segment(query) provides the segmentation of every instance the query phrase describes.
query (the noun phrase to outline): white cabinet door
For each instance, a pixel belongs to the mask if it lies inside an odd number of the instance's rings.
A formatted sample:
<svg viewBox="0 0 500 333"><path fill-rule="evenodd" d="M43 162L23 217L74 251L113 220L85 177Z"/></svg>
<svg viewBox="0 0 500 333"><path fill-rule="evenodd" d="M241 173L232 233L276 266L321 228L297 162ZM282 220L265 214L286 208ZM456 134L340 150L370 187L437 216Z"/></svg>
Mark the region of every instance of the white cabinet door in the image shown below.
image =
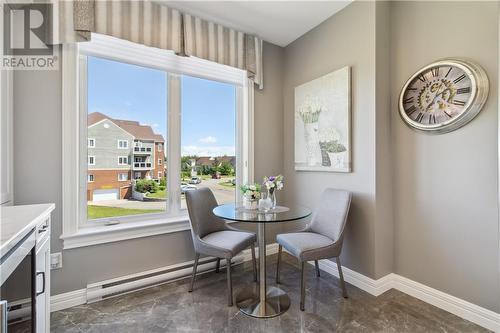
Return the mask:
<svg viewBox="0 0 500 333"><path fill-rule="evenodd" d="M13 112L12 110L13 106L12 102L13 98L13 71L4 70L0 70L0 144L0 204L12 203L13 197L13 156L12 152Z"/></svg>
<svg viewBox="0 0 500 333"><path fill-rule="evenodd" d="M36 256L36 283L37 287L36 308L36 333L45 333L50 332L50 259L50 240L47 238L41 247L39 247Z"/></svg>

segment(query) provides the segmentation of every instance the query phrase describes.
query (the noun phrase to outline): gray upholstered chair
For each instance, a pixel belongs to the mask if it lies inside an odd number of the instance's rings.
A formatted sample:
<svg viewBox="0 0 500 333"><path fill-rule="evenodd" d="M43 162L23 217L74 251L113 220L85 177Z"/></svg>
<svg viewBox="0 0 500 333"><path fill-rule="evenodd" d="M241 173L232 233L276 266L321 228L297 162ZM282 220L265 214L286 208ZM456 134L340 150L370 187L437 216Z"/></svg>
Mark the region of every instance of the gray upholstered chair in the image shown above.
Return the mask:
<svg viewBox="0 0 500 333"><path fill-rule="evenodd" d="M238 230L227 225L224 220L217 217L213 214L213 209L217 206L217 202L211 190L207 188L203 188L186 192L186 200L190 219L191 231L195 252L195 259L189 292L192 292L194 284L198 262L200 254L217 257L216 273L219 271L220 259L226 259L228 292L228 306L232 306L233 302L232 292L231 269L231 259L246 248L251 247L253 266L254 280L257 280L255 253L255 248L256 236L254 233Z"/></svg>
<svg viewBox="0 0 500 333"><path fill-rule="evenodd" d="M347 298L347 293L344 281L339 257L341 253L344 231L350 206L351 198L351 193L347 191L334 189L326 189L322 194L318 209L314 213L311 223L303 230L297 232L281 234L277 234L277 241L279 245L276 281L279 284L280 265L282 249L283 247L300 261L301 267L301 292L300 309L304 312L305 292L305 262L315 260L316 276L320 276L318 260L335 257L336 259L340 279L344 297Z"/></svg>

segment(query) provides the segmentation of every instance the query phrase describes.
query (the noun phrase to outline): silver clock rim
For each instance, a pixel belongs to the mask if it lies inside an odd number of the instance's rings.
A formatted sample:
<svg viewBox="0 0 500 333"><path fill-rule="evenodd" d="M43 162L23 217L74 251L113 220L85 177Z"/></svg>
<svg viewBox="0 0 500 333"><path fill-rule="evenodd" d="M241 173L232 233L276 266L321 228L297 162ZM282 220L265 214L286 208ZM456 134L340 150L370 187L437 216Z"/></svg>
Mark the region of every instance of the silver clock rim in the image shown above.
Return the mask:
<svg viewBox="0 0 500 333"><path fill-rule="evenodd" d="M405 83L399 95L399 114L406 125L413 129L427 133L440 134L446 133L457 129L463 126L472 120L481 110L489 94L489 80L483 68L477 64L464 59L446 58L429 64L420 69L411 76ZM433 125L424 125L416 122L409 117L404 110L403 97L409 85L422 73L430 69L439 66L451 66L460 68L469 76L473 85L473 89L472 96L464 107L464 111L457 117L441 124Z"/></svg>

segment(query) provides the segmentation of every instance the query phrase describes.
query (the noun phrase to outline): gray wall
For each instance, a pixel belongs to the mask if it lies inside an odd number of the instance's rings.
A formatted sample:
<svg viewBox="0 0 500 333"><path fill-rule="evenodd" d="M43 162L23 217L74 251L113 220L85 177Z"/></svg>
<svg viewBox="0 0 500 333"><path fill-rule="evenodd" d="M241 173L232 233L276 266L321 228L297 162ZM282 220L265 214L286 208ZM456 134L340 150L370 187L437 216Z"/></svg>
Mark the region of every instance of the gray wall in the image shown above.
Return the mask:
<svg viewBox="0 0 500 333"><path fill-rule="evenodd" d="M498 204L498 46L498 2L394 2L391 11L391 78L394 160L395 272L429 286L498 312L500 291L498 285L499 273ZM450 56L471 58L485 68L490 80L490 96L481 113L471 123L456 131L439 136L425 135L412 131L403 124L397 113L397 99L401 86L417 69L437 59ZM449 24L443 24L444 17Z"/></svg>
<svg viewBox="0 0 500 333"><path fill-rule="evenodd" d="M52 236L52 252L62 251L62 242L59 238L62 231L61 154L62 147L61 116L61 71L15 71L15 107L14 111L15 131L14 137L15 175L15 204L25 204L51 202L56 203L56 209L53 215ZM89 283L186 261L193 259L192 245L189 231L68 250L63 251L63 269L52 271L51 291L53 295L83 288ZM264 67L265 89L255 93L255 123L257 131L256 135L255 172L258 180L266 174L273 174L282 169L282 126L270 126L269 119L279 125L282 117L282 100L281 93L282 83L281 48L267 43L264 46ZM269 230L268 240L273 243L275 233L280 227Z"/></svg>
<svg viewBox="0 0 500 333"><path fill-rule="evenodd" d="M374 240L375 214L375 49L375 2L354 2L285 48L285 61L283 95L284 99L284 165L286 185L286 202L291 205L298 204L314 207L323 189L327 187L345 188L353 192L353 199L342 257L343 264L363 274L374 277L375 271ZM352 74L352 157L353 173L327 173L294 171L294 87L347 65L351 66Z"/></svg>

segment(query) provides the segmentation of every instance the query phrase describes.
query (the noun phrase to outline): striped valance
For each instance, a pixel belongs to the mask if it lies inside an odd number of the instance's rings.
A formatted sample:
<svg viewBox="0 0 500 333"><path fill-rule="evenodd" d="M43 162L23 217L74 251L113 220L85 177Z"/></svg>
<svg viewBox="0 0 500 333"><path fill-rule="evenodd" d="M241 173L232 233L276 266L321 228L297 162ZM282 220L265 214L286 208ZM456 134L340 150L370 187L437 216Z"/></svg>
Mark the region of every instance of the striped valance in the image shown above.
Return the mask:
<svg viewBox="0 0 500 333"><path fill-rule="evenodd" d="M154 47L171 50L180 55L193 56L246 70L255 83L262 87L262 40L255 36L189 15L150 0L143 1L91 0L75 0L73 1L58 1L56 8L59 12L59 39L62 43L86 41L90 40L92 32L111 36Z"/></svg>

